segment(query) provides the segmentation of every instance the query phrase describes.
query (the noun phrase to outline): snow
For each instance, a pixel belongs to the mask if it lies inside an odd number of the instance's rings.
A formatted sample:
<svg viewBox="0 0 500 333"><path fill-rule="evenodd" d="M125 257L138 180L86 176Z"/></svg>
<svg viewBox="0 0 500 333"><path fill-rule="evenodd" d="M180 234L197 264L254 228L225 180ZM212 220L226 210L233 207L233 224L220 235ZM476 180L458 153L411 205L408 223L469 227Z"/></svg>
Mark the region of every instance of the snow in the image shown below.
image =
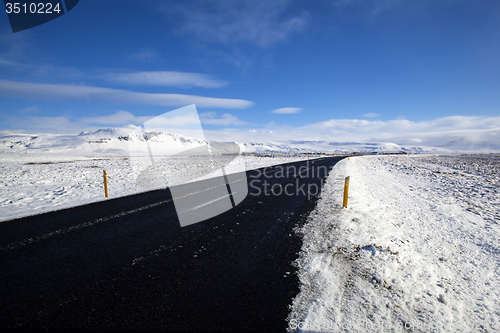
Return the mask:
<svg viewBox="0 0 500 333"><path fill-rule="evenodd" d="M149 158L137 156L144 154L144 142L147 141L150 149L156 153L160 152L171 156L161 159L161 172L167 183L156 183L158 188L183 183L193 178L200 179L222 175L222 171L206 175L206 164L193 158L187 159L170 155L206 145L207 141L161 131L150 131L143 133L139 127L102 129L92 132L82 132L76 135L66 134L15 133L10 131L0 131L0 221L103 200L102 170L107 170L110 198L142 192L146 190L136 185L136 177L150 162ZM369 151L398 151L402 150L423 151L417 147L403 147L390 143L347 143L316 141L294 141L285 143L270 142L262 143L237 143L241 152L250 153L270 154L274 157L241 156L226 167L226 174L305 159L296 153L320 151L326 152ZM150 178L144 180L143 185L151 185Z"/></svg>
<svg viewBox="0 0 500 333"><path fill-rule="evenodd" d="M330 174L317 205L304 226L297 231L303 236L303 246L299 257L295 263L299 268L300 292L294 300L289 317L289 331L320 332L344 331L349 332L495 332L500 330L500 197L498 193L500 182L500 159L499 155L429 156L367 156L344 159L336 165ZM351 176L348 209L341 208L344 176Z"/></svg>
<svg viewBox="0 0 500 333"><path fill-rule="evenodd" d="M7 131L0 132L0 154L25 153L37 154L44 153L71 155L79 156L93 154L124 155L128 155L130 149L133 151L142 140L132 129L124 128L112 128L108 129L101 129L94 132L82 132L78 135L46 134L24 134L5 132ZM171 150L175 152L199 146L206 143L205 141L189 138L174 134L155 131L145 132L145 138L150 144L154 148L158 146L165 150Z"/></svg>
<svg viewBox="0 0 500 333"><path fill-rule="evenodd" d="M500 159L499 155L438 155L361 156L345 159L337 164L330 174L317 205L304 226L297 231L303 236L303 246L297 262L301 288L291 307L288 330L323 332L339 331L422 332L491 332L500 330L500 227L500 197L498 193L500 182ZM147 138L137 136L128 129L108 129L74 135L43 135L0 132L0 222L11 219L104 200L102 171L107 170L110 199L147 191L136 184L136 171L148 163L148 157L129 159L128 150L145 138L151 147L175 152L198 147L207 142L164 132L147 132ZM240 151L263 153L268 155L240 155L224 168L227 174L305 159L295 153L309 151L426 151L420 147L404 147L389 143L354 143L295 141L287 143L239 143ZM200 161L190 157L171 156L163 163L169 186L193 180L193 175L200 175L198 179L222 175L221 171L208 175L202 173ZM341 208L344 176L351 176L348 209Z"/></svg>
<svg viewBox="0 0 500 333"><path fill-rule="evenodd" d="M26 154L21 153L0 155L0 221L12 219L104 200L103 177L103 169L107 172L109 199L144 192L152 189L139 187L136 182L136 174L127 156L101 154L85 155L54 153ZM279 164L308 159L304 156L286 157L245 156L239 155L235 160L225 167L226 174L234 173ZM168 173L165 177L171 179L175 179L175 183L168 184L175 185L195 180L192 176L197 174L197 169L207 167L199 164L197 160L192 158L172 157L162 165ZM196 179L208 178L222 175L220 169L213 173ZM136 158L133 163L140 163ZM145 158L144 164L150 162Z"/></svg>
<svg viewBox="0 0 500 333"><path fill-rule="evenodd" d="M90 132L82 132L77 135L13 133L6 131L0 131L0 221L12 219L104 200L103 177L103 169L107 172L109 198L114 198L217 176L223 176L220 169L207 174L206 159L189 156L171 156L177 153L188 151L207 144L206 141L161 131L150 131L143 133L132 128L111 128ZM307 159L305 155L298 155L286 153L286 154L269 153L268 156L241 155L224 167L226 174L234 173L284 163ZM151 164L149 155L142 157L145 141L161 163L158 163L163 183L155 178L155 187L150 187L150 178L141 183L137 179L139 172ZM271 146L248 144L248 150L245 144L239 144L240 150L245 153L274 151ZM224 162L230 158L219 158L217 162Z"/></svg>

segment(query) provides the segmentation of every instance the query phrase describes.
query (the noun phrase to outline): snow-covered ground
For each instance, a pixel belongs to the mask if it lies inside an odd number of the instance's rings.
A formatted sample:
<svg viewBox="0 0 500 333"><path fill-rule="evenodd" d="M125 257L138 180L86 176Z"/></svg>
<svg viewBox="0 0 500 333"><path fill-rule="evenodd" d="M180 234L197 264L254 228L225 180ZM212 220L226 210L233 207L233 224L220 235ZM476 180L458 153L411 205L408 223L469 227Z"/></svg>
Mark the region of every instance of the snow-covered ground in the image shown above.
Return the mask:
<svg viewBox="0 0 500 333"><path fill-rule="evenodd" d="M207 157L178 155L206 145L207 141L161 131L138 132L128 128L110 128L89 132L82 132L78 135L64 134L40 134L12 133L8 131L0 131L0 221L76 206L105 199L103 185L103 169L107 172L109 199L188 182L223 175L218 165L213 173L207 166ZM266 153L262 154L231 155L212 160L212 165L224 163L225 173L233 173L273 165L307 159L302 148L290 150L286 147L250 143L232 145L244 153ZM155 167L144 174L140 173L152 163L146 147L155 154ZM237 155L236 159L226 165L232 157ZM144 177L138 179L138 174Z"/></svg>
<svg viewBox="0 0 500 333"><path fill-rule="evenodd" d="M39 153L26 153L0 154L0 221L12 219L104 200L103 169L107 172L109 199L152 190L142 188L137 185L134 171L127 156L99 154L92 154L86 155L43 152ZM243 156L239 155L235 160L225 167L226 173L235 173L267 166L308 159L304 156L285 157ZM195 158L170 157L168 161L162 164L170 174L170 179L175 180L176 184L192 181L198 167ZM198 179L223 175L219 172ZM150 162L148 158L143 161L146 166ZM141 163L139 159L134 159L133 163Z"/></svg>
<svg viewBox="0 0 500 333"><path fill-rule="evenodd" d="M500 332L500 159L499 155L439 156L410 156L368 156L345 159L334 167L322 192L320 200L305 226L298 230L305 240L297 263L302 290L294 300L289 318L289 331L323 332ZM351 176L348 209L341 209L344 177Z"/></svg>

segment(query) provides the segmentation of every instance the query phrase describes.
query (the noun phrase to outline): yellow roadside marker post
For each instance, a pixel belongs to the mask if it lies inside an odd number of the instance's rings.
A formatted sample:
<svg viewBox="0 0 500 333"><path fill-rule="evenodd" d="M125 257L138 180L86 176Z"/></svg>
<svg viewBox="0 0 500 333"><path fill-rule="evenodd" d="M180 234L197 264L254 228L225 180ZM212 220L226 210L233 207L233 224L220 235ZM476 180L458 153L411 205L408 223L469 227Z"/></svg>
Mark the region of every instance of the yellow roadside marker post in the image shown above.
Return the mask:
<svg viewBox="0 0 500 333"><path fill-rule="evenodd" d="M349 186L350 176L349 176L345 178L344 192L343 203L343 208L347 208L348 200L348 194Z"/></svg>
<svg viewBox="0 0 500 333"><path fill-rule="evenodd" d="M103 174L104 184L105 197L108 197L107 179L107 175L105 170L103 170Z"/></svg>

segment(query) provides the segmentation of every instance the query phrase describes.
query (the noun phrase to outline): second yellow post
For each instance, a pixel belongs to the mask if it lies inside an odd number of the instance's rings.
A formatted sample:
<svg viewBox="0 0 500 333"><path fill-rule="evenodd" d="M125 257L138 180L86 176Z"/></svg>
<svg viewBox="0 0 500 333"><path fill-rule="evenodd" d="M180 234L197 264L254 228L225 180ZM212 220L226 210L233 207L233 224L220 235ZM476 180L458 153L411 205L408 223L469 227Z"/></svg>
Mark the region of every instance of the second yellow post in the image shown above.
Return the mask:
<svg viewBox="0 0 500 333"><path fill-rule="evenodd" d="M349 176L345 178L344 190L343 205L344 208L347 208L348 200L348 196L349 186L350 176Z"/></svg>

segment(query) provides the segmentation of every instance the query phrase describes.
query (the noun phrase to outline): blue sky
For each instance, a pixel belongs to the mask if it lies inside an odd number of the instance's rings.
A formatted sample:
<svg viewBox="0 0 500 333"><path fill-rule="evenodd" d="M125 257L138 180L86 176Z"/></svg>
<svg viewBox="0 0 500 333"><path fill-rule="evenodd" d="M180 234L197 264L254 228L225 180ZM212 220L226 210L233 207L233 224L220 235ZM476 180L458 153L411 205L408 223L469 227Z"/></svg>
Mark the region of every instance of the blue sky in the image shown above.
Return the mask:
<svg viewBox="0 0 500 333"><path fill-rule="evenodd" d="M498 140L500 130L500 1L422 0L240 1L194 1L116 0L92 1L82 0L72 11L55 20L29 30L12 34L6 14L0 16L0 115L3 129L32 131L75 132L86 129L138 124L146 119L195 102L205 129L220 133L221 138L252 141L290 139L345 141L390 141L440 144L464 136L477 140Z"/></svg>

